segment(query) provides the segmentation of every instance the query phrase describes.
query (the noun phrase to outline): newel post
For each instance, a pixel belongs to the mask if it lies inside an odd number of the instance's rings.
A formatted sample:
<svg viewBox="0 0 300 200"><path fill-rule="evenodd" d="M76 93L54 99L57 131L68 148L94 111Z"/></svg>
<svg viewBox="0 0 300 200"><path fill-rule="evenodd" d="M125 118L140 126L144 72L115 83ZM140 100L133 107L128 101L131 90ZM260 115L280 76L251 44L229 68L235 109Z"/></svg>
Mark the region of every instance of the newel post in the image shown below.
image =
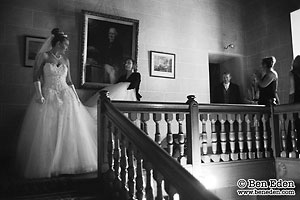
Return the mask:
<svg viewBox="0 0 300 200"><path fill-rule="evenodd" d="M108 142L107 144L108 139L107 128L106 129L107 125L105 118L105 107L104 105L105 101L110 101L109 96L108 97L109 92L104 90L102 92L102 89L99 93L99 97L97 105L97 144L98 164L98 178L101 178L102 173L108 170L109 166L108 161L107 155L108 156L107 148Z"/></svg>
<svg viewBox="0 0 300 200"><path fill-rule="evenodd" d="M281 148L280 145L280 138L279 121L279 115L276 115L274 112L275 105L270 107L271 115L271 123L270 121L271 129L271 145L273 152L273 158L280 157Z"/></svg>
<svg viewBox="0 0 300 200"><path fill-rule="evenodd" d="M191 164L194 166L196 166L201 163L201 156L200 143L199 122L199 115L198 104L196 100L195 102L195 96L193 95L189 95L188 97L187 95L188 101L185 103L189 104L189 114L187 114L186 122L187 140L187 164Z"/></svg>

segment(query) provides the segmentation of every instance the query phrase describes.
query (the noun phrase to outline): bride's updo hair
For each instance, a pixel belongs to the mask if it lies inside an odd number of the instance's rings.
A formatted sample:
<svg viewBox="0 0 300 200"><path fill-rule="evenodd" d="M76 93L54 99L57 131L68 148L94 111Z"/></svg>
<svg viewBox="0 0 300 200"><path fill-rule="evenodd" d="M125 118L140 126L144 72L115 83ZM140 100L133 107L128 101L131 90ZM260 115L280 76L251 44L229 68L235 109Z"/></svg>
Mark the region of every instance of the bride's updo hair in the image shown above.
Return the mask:
<svg viewBox="0 0 300 200"><path fill-rule="evenodd" d="M65 41L66 40L68 40L68 36L63 33L65 32L60 31L59 28L54 28L51 32L52 35L54 36L51 42L52 47L54 47L55 46L57 42L61 42L61 43Z"/></svg>

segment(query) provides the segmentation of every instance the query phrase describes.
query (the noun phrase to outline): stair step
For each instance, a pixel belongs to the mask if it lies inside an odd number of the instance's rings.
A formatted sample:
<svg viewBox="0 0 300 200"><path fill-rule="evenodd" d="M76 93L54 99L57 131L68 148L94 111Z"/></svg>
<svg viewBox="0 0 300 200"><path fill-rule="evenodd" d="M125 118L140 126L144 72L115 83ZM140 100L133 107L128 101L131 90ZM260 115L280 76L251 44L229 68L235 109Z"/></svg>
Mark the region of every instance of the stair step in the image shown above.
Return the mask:
<svg viewBox="0 0 300 200"><path fill-rule="evenodd" d="M33 200L42 199L40 200L49 199L58 199L62 200L79 199L87 200L96 199L105 199L105 192L103 188L103 183L97 179L97 175L95 174L74 175L70 176L64 176L52 178L39 179L25 180L12 180L1 189L0 187L0 200L2 195L7 199L11 199L11 198L20 200L35 199Z"/></svg>

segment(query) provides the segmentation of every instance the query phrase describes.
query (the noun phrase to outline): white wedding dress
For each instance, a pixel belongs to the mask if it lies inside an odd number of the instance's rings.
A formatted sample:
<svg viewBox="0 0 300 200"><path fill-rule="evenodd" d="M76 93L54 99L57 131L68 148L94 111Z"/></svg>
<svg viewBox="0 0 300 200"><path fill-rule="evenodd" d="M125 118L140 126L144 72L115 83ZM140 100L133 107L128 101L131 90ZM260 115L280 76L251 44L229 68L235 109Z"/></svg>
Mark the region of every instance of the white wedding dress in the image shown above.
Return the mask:
<svg viewBox="0 0 300 200"><path fill-rule="evenodd" d="M27 178L36 178L49 177L61 174L71 174L88 172L97 170L97 150L96 121L87 110L83 104L79 103L72 89L66 84L66 78L68 69L64 64L58 67L54 64L46 63L43 70L44 74L44 83L42 89L43 94L46 100L44 104L40 104L32 99L25 116L20 135L17 152L18 168L23 176Z"/></svg>

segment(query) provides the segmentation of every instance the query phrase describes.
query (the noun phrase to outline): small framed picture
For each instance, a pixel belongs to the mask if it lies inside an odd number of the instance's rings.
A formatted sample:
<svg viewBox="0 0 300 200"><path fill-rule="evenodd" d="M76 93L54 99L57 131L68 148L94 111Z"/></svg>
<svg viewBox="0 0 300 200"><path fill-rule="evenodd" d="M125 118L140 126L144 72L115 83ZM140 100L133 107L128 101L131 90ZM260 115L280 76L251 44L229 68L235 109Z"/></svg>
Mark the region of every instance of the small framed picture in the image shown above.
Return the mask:
<svg viewBox="0 0 300 200"><path fill-rule="evenodd" d="M39 37L29 36L25 36L25 66L29 67L33 67L36 55L39 50L46 39L47 38Z"/></svg>
<svg viewBox="0 0 300 200"><path fill-rule="evenodd" d="M150 76L156 77L169 78L175 79L175 54L171 53L167 53L155 51L150 51Z"/></svg>

